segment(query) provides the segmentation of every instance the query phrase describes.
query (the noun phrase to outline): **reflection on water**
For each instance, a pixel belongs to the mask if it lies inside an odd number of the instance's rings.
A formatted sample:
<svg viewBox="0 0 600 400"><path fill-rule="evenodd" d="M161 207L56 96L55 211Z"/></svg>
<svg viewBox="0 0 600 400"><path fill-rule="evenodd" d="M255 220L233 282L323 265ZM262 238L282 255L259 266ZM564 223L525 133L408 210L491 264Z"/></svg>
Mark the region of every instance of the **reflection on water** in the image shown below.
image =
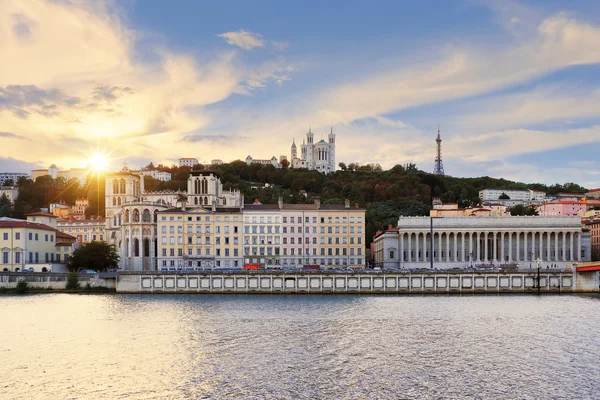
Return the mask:
<svg viewBox="0 0 600 400"><path fill-rule="evenodd" d="M379 399L386 398L577 399L600 398L600 339L600 296L421 296L399 297L370 296L168 295L88 295L50 294L46 295L0 296L1 339L0 344L0 399L95 399L234 398Z"/></svg>

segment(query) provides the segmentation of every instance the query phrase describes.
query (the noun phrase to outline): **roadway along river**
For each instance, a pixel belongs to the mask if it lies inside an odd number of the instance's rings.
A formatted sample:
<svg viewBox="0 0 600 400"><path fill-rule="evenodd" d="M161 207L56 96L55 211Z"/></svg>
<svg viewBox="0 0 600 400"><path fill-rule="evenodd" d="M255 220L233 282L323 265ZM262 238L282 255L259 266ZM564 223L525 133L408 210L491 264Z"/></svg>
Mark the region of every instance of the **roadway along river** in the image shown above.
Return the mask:
<svg viewBox="0 0 600 400"><path fill-rule="evenodd" d="M600 296L567 295L475 296L413 296L407 297L335 295L324 296L262 295L97 295L42 294L22 296L0 295L0 399L138 399L195 398L227 399L246 398L277 399L290 398L315 399L600 399Z"/></svg>

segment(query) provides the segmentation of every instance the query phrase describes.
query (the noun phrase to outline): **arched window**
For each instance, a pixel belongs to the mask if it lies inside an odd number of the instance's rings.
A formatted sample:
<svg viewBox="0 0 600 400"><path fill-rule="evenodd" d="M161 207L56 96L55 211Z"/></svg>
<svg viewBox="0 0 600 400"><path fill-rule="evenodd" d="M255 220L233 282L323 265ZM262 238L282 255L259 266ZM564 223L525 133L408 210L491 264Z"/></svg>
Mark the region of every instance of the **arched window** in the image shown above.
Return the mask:
<svg viewBox="0 0 600 400"><path fill-rule="evenodd" d="M42 270L42 272L48 272L48 269L45 267L43 267Z"/></svg>
<svg viewBox="0 0 600 400"><path fill-rule="evenodd" d="M203 200L204 205L208 205L208 198L206 197L204 197L204 202Z"/></svg>
<svg viewBox="0 0 600 400"><path fill-rule="evenodd" d="M199 182L196 178L194 181L194 194L199 194Z"/></svg>
<svg viewBox="0 0 600 400"><path fill-rule="evenodd" d="M125 252L124 252L126 257L129 257L129 238L127 238L125 242Z"/></svg>
<svg viewBox="0 0 600 400"><path fill-rule="evenodd" d="M198 205L198 198L196 197L194 197L194 204L197 205Z"/></svg>
<svg viewBox="0 0 600 400"><path fill-rule="evenodd" d="M117 226L117 220L116 216L113 216L113 226Z"/></svg>
<svg viewBox="0 0 600 400"><path fill-rule="evenodd" d="M145 240L144 238L144 257L149 257L150 255L150 240L146 238Z"/></svg>
<svg viewBox="0 0 600 400"><path fill-rule="evenodd" d="M129 210L126 210L125 213L125 221L123 222L128 223L129 223L129 218L130 214Z"/></svg>
<svg viewBox="0 0 600 400"><path fill-rule="evenodd" d="M121 214L119 214L118 217L118 225L120 226L122 224L121 219Z"/></svg>
<svg viewBox="0 0 600 400"><path fill-rule="evenodd" d="M113 181L113 194L118 194L119 192L119 184L117 180L115 178Z"/></svg>
<svg viewBox="0 0 600 400"><path fill-rule="evenodd" d="M117 202L117 203L120 207L122 204L121 197L118 197Z"/></svg>
<svg viewBox="0 0 600 400"><path fill-rule="evenodd" d="M147 209L146 208L143 212L142 218L142 222L152 222L152 217L149 210Z"/></svg>
<svg viewBox="0 0 600 400"><path fill-rule="evenodd" d="M136 238L134 240L134 257L139 257L140 253L140 247L139 240L140 239Z"/></svg>
<svg viewBox="0 0 600 400"><path fill-rule="evenodd" d="M154 210L154 214L153 212L154 218L154 223L157 223L158 219L158 210Z"/></svg>
<svg viewBox="0 0 600 400"><path fill-rule="evenodd" d="M126 183L124 179L121 179L120 182L120 189L119 193L122 194L126 194Z"/></svg>
<svg viewBox="0 0 600 400"><path fill-rule="evenodd" d="M138 209L134 209L133 212L133 218L132 222L140 222L140 214Z"/></svg>
<svg viewBox="0 0 600 400"><path fill-rule="evenodd" d="M117 204L117 200L114 196L113 198L113 206L116 206Z"/></svg>

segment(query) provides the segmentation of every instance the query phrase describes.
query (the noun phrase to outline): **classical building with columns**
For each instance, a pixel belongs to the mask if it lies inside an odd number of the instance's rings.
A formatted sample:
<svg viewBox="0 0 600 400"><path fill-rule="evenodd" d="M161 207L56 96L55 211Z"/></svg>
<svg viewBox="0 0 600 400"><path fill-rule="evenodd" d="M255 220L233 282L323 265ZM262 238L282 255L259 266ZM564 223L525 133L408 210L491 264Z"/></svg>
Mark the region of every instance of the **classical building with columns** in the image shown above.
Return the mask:
<svg viewBox="0 0 600 400"><path fill-rule="evenodd" d="M484 217L448 217L440 218L420 217L399 217L398 228L392 228L378 234L374 239L374 257L376 266L409 269L430 267L431 257L431 229L433 225L433 264L435 268L444 269L474 265L498 266L509 265L523 268L536 267L536 260L540 259L542 267L553 265L563 268L573 264L590 260L590 247L589 230L584 230L580 217L564 216L488 216Z"/></svg>

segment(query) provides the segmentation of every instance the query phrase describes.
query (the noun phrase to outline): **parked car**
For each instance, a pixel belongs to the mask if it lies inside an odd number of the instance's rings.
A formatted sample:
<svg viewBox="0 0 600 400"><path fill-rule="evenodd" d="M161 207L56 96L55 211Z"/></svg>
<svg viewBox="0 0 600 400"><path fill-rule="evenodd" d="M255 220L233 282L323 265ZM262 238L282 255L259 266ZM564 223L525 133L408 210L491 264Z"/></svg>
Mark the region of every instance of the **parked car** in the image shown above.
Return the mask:
<svg viewBox="0 0 600 400"><path fill-rule="evenodd" d="M85 270L80 270L79 273L82 274L96 274L97 272L97 271L89 269L83 269Z"/></svg>

